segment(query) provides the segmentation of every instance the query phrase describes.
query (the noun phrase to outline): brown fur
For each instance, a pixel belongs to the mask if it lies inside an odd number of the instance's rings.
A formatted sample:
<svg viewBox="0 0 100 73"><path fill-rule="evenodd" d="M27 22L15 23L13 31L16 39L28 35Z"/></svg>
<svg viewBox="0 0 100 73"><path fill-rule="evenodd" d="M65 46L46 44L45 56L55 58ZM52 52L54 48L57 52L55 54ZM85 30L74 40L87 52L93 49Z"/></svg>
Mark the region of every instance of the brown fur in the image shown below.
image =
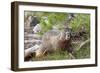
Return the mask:
<svg viewBox="0 0 100 73"><path fill-rule="evenodd" d="M60 49L63 50L68 50L66 51L70 52L70 48L69 48L71 44L71 40L68 36L70 34L66 34L66 32L58 31L50 31L46 32L43 36L42 41L42 45L39 51L38 49L36 52L36 56L40 56L39 57L43 55L48 52L55 52ZM67 39L66 37L67 36Z"/></svg>

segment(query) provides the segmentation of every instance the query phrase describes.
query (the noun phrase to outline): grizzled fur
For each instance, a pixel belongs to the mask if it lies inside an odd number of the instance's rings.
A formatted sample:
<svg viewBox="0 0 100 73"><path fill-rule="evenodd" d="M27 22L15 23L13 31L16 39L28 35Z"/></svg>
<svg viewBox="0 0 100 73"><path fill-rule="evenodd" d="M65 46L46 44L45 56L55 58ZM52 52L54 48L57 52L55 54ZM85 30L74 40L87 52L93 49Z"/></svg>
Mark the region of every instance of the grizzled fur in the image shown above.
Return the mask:
<svg viewBox="0 0 100 73"><path fill-rule="evenodd" d="M42 40L42 44L40 50L37 50L36 52L36 56L39 56L39 53L42 54L49 52L54 52L58 50L66 50L71 53L72 52L72 48L70 48L71 44L71 40L70 33L68 32L56 30L50 30L46 32L43 36Z"/></svg>

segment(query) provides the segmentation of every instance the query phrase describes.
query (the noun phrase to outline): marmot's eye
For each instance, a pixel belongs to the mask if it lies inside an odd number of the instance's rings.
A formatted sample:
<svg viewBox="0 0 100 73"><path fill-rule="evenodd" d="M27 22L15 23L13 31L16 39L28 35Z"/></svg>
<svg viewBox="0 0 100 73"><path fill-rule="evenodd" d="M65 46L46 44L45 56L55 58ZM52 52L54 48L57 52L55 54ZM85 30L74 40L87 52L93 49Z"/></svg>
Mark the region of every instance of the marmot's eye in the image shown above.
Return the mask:
<svg viewBox="0 0 100 73"><path fill-rule="evenodd" d="M69 33L68 36L69 37L70 37Z"/></svg>

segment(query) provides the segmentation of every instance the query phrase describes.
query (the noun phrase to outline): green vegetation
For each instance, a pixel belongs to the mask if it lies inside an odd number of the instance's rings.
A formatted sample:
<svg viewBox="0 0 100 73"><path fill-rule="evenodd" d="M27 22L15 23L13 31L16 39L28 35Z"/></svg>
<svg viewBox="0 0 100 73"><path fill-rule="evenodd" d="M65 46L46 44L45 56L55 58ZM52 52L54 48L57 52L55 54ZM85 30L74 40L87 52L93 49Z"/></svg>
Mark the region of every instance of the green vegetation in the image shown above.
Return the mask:
<svg viewBox="0 0 100 73"><path fill-rule="evenodd" d="M61 29L63 27L67 26L71 27L73 31L77 32L81 30L79 29L84 26L86 30L87 34L85 39L84 41L81 42L80 43L80 44L77 45L76 43L75 46L76 46L75 48L73 44L73 48L76 49L77 49L79 45L81 45L81 43L90 38L90 15L88 14L83 14L81 13L75 14L75 16L69 23L68 18L69 13L61 13L55 12L57 13L53 12L26 12L25 18L28 18L26 17L30 15L35 16L37 16L39 18L40 22L41 23L39 23L42 29L42 31L38 33L41 35L42 35L49 30L53 28L53 26L55 26L59 29ZM63 51L59 52L56 52L43 57L44 58L38 58L40 59L34 58L32 59L34 60L58 60L67 59L71 59L70 55L67 53L69 52ZM86 44L77 51L74 51L76 52L72 55L77 59L91 58L90 57L90 43L88 43Z"/></svg>
<svg viewBox="0 0 100 73"><path fill-rule="evenodd" d="M39 61L46 60L58 60L71 59L71 58L68 53L66 50L66 52L62 51L56 51L56 52L49 54L41 58L33 58L33 61L36 60L34 61L39 60Z"/></svg>
<svg viewBox="0 0 100 73"><path fill-rule="evenodd" d="M78 59L90 58L90 46L89 48L90 43L85 44L84 46L74 53L75 58Z"/></svg>

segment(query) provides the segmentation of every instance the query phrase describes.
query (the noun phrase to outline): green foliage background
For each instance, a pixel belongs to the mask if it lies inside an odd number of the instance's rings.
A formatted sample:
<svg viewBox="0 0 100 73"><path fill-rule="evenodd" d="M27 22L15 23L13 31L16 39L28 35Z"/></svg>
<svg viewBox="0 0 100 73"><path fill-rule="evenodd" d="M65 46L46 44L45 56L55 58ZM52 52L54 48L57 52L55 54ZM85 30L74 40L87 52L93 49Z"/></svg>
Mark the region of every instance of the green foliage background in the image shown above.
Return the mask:
<svg viewBox="0 0 100 73"><path fill-rule="evenodd" d="M53 28L51 27L55 25L59 28L60 28L64 26L64 24L67 25L68 21L67 22L69 13L65 13L53 12L30 12L26 11L25 13L25 15L26 13L25 18L28 18L26 17L31 15L32 16L37 16L39 18L41 27L42 27L42 33L46 32L48 30ZM83 26L85 27L87 32L89 33L90 31L90 15L88 14L77 13L76 15L75 13L76 17L70 22L69 26L72 27L73 31L79 31L77 30ZM47 17L48 24L46 21L45 23L45 19L43 18Z"/></svg>
<svg viewBox="0 0 100 73"><path fill-rule="evenodd" d="M90 14L76 13L74 13L76 17L72 20L71 21L69 24L68 17L69 13L52 12L34 12L26 11L25 14L25 19L27 19L27 17L31 15L32 16L37 16L39 18L40 22L39 24L41 25L42 31L38 34L42 35L49 30L52 29L53 26L55 26L59 29L61 29L61 28L66 26L69 25L72 29L72 30L76 32L76 31L80 31L78 30L83 26L85 27L87 34L87 39L90 39ZM75 58L77 59L90 58L90 44L86 44L86 45L81 48L83 49L81 49L74 54ZM63 54L58 52L51 55L49 55L45 58L47 59L50 60L52 59L53 60L66 59L64 58L69 59L71 58L69 56L68 53L63 52ZM44 58L40 59L38 60L44 60L42 59Z"/></svg>

